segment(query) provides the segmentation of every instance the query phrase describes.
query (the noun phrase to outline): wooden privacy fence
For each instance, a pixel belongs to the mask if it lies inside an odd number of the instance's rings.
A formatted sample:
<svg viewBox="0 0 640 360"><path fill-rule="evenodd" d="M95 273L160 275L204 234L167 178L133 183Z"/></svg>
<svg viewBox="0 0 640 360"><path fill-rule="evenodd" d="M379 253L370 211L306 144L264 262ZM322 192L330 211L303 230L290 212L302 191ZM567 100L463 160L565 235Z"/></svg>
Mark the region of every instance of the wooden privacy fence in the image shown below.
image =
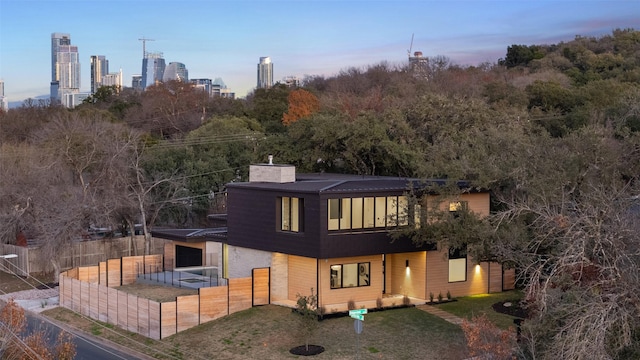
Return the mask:
<svg viewBox="0 0 640 360"><path fill-rule="evenodd" d="M118 290L117 286L135 283L136 271L149 265L162 264L162 256L157 255L112 259L94 266L75 268L61 274L59 283L60 305L73 311L97 320L108 323L153 339L163 339L176 333L207 322L254 306L269 304L269 268L253 269L252 277L244 278L228 279L228 286L200 288L197 295L180 296L171 302L158 302L143 298Z"/></svg>
<svg viewBox="0 0 640 360"><path fill-rule="evenodd" d="M109 238L89 241L73 242L64 248L57 257L61 269L71 269L76 267L93 265L110 258L117 258L131 255L134 248L140 250L144 248L144 236L140 235L133 238L133 240L128 237L118 238ZM19 258L0 260L0 270L9 271L2 268L1 264L11 268L11 272L15 272L23 276L36 273L46 273L54 270L52 263L48 260L50 256L39 247L35 246L25 247L0 243L0 255L11 254L17 254ZM161 254L169 240L153 238L151 245L151 254Z"/></svg>

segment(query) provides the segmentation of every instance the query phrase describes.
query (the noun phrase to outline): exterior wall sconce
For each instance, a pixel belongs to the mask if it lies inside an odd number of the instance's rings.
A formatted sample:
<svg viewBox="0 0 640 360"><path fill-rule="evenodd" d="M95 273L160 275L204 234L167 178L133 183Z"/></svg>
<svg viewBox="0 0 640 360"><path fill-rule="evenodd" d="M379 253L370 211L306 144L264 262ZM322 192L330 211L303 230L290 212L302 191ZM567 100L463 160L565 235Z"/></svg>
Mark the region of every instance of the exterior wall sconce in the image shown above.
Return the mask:
<svg viewBox="0 0 640 360"><path fill-rule="evenodd" d="M406 266L408 269L409 265L409 261L407 258L406 262Z"/></svg>

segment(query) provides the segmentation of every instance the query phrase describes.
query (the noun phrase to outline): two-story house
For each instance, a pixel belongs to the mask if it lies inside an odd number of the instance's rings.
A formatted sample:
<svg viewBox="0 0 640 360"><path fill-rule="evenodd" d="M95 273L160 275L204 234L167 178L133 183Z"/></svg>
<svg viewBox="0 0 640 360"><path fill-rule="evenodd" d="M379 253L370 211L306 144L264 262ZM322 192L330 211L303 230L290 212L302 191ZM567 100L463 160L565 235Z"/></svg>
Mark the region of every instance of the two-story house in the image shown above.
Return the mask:
<svg viewBox="0 0 640 360"><path fill-rule="evenodd" d="M207 250L203 240L220 244L218 265L223 278L250 276L252 268L270 268L270 303L294 306L298 294L309 295L312 287L317 294L319 305L330 311L344 311L350 301L357 306L373 307L379 299L396 295L426 301L434 294L458 296L502 291L513 288L513 270L504 270L500 264L474 261L462 253L425 245L417 246L409 239L391 239L390 230L406 226L419 226L424 219L423 205L411 200L410 189L443 184L440 180L427 181L394 177L362 176L338 174L296 174L295 167L287 165L262 164L251 166L249 182L227 184L226 238L216 238L221 235L213 230L206 232L183 231L182 235L172 237L175 245L170 252L185 254L195 249L195 263L183 260L183 264L196 265L198 257L205 259ZM462 204L481 217L489 214L489 191L466 189L466 182L459 182L462 192L443 205L454 211ZM179 265L176 259L172 265Z"/></svg>

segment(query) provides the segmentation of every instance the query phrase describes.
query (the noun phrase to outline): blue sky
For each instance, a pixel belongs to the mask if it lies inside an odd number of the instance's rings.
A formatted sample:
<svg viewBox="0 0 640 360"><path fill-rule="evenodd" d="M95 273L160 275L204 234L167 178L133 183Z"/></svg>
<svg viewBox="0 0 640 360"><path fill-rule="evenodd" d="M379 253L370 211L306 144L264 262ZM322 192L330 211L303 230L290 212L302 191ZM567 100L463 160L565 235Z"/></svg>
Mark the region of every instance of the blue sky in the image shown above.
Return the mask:
<svg viewBox="0 0 640 360"><path fill-rule="evenodd" d="M295 1L195 0L53 0L43 1L21 0L0 0L0 77L5 83L5 94L12 102L49 93L50 71L50 37L53 32L70 33L72 44L78 46L81 59L82 91L90 91L90 55L105 55L110 63L110 72L123 70L125 86L131 86L131 75L141 74L142 52L141 37L155 39L147 43L147 51L161 51L167 63L174 61L185 63L191 78L221 78L240 98L256 86L256 68L260 56L270 56L274 64L274 80L287 76L323 75L330 76L350 67L363 67L385 61L393 65L407 63L407 53L414 33L413 51L422 51L425 56L445 55L458 65L476 65L483 62L495 62L506 54L507 46L514 44L548 44L572 40L576 35L597 36L609 34L616 28L640 28L640 1L569 1L565 0L545 1L518 0L510 1L428 1L375 1L299 0Z"/></svg>

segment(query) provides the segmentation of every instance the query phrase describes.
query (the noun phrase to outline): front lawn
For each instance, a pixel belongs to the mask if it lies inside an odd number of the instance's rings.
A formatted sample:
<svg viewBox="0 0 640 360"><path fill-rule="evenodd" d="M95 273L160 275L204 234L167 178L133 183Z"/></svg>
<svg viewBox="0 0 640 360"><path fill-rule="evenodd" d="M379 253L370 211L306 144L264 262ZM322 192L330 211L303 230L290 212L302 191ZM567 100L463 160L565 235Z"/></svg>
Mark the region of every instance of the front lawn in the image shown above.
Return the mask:
<svg viewBox="0 0 640 360"><path fill-rule="evenodd" d="M115 328L101 330L96 327L103 325L61 308L45 311L46 315L110 340L160 359L276 359L301 358L288 352L292 348L306 343L300 336L299 316L287 308L271 305L253 308L192 328L160 341L155 341ZM412 307L368 313L365 317L363 331L359 336L355 333L354 320L348 317L326 319L321 322L309 344L322 345L326 350L312 359L355 359L357 354L359 359L461 359L467 357L464 335L459 327L418 309Z"/></svg>
<svg viewBox="0 0 640 360"><path fill-rule="evenodd" d="M456 301L435 305L443 310L451 313L463 318L470 319L475 316L486 314L489 320L497 326L504 329L514 325L513 320L515 317L499 313L492 309L492 305L498 302L513 301L514 303L523 298L522 292L514 290L500 293L484 294L457 298Z"/></svg>

